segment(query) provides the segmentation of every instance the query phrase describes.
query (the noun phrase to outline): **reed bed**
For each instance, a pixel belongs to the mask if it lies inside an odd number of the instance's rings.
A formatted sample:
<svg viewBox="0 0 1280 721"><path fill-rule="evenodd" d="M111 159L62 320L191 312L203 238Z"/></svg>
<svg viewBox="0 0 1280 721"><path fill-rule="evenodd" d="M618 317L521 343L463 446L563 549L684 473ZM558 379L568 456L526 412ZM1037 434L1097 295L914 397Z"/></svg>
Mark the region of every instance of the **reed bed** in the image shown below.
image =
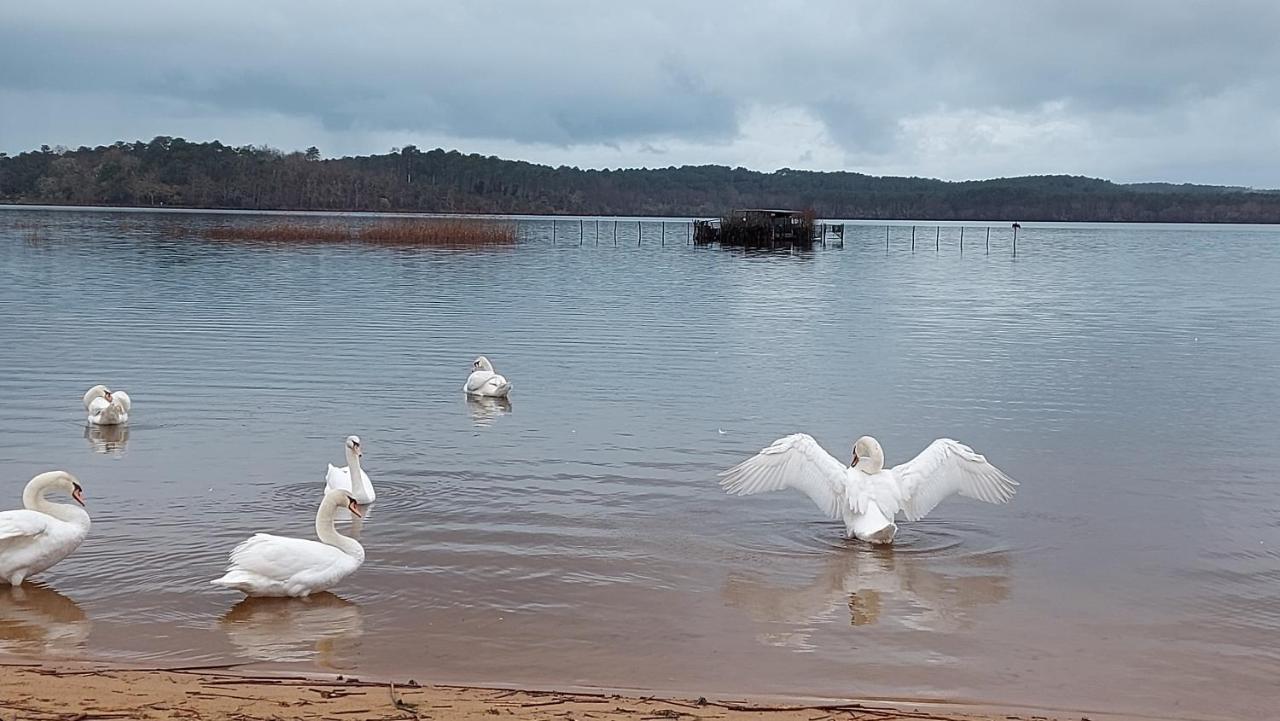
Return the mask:
<svg viewBox="0 0 1280 721"><path fill-rule="evenodd" d="M25 243L29 245L38 245L47 237L47 229L44 223L39 221L19 221L13 226L21 235Z"/></svg>
<svg viewBox="0 0 1280 721"><path fill-rule="evenodd" d="M458 247L505 245L515 244L519 238L515 223L485 219L416 218L400 220L385 220L372 223L334 222L322 223L288 220L256 224L223 225L199 229L198 234L210 240L238 240L295 243L357 241L392 245Z"/></svg>

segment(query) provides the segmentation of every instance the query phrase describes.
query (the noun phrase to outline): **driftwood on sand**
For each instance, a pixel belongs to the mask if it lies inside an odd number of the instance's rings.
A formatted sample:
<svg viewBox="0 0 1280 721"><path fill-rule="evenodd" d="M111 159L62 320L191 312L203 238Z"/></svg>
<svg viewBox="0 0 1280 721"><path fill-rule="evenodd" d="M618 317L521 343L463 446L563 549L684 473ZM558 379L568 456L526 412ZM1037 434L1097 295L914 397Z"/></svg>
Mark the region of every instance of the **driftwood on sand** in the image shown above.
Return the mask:
<svg viewBox="0 0 1280 721"><path fill-rule="evenodd" d="M0 720L87 721L94 719L172 719L246 721L306 718L363 721L402 719L535 719L543 721L629 721L667 719L691 721L757 719L773 721L885 721L895 719L927 721L982 721L1014 719L1042 721L1042 716L985 715L915 707L857 703L769 705L737 701L513 689L384 682L345 677L311 678L259 675L237 671L238 664L130 669L79 664L66 666L6 664L0 676Z"/></svg>

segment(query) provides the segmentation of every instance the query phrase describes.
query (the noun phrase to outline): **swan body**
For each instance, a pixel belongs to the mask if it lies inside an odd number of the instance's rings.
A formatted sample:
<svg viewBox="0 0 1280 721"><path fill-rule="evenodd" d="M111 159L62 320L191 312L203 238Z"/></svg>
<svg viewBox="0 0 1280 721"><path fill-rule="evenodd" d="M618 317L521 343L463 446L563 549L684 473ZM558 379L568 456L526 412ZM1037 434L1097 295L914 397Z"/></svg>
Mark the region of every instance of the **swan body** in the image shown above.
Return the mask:
<svg viewBox="0 0 1280 721"><path fill-rule="evenodd" d="M464 385L464 390L467 394L477 396L506 398L512 387L511 383L503 376L495 372L492 363L484 356L479 356L472 364L473 370Z"/></svg>
<svg viewBox="0 0 1280 721"><path fill-rule="evenodd" d="M810 435L799 433L779 439L753 457L720 474L722 487L730 494L747 495L790 488L804 492L830 519L844 521L847 535L874 544L891 544L898 530L894 519L900 511L910 522L921 519L946 498L956 494L999 505L1012 499L1017 483L969 447L950 439L937 439L912 460L890 469L884 468L883 450L875 439L865 435L855 443L852 463L848 467L825 451Z"/></svg>
<svg viewBox="0 0 1280 721"><path fill-rule="evenodd" d="M90 527L90 517L82 508L68 504L51 502L44 497L49 491L64 491L83 507L82 487L74 476L64 471L52 471L37 475L28 482L23 493L23 509L0 512L0 580L14 586L20 585L28 577L51 567L75 551L87 535Z"/></svg>
<svg viewBox="0 0 1280 721"><path fill-rule="evenodd" d="M128 413L131 407L131 400L128 394L122 391L111 392L105 385L98 384L88 390L82 399L88 415L88 422L97 425L118 425L128 422Z"/></svg>
<svg viewBox="0 0 1280 721"><path fill-rule="evenodd" d="M345 505L356 517L361 516L357 503L345 490L330 490L325 495L317 512L315 526L318 541L258 533L236 546L230 554L230 563L225 574L210 583L242 592L249 596L288 597L304 597L330 588L359 568L365 559L364 549L358 542L337 532L334 521L335 510Z"/></svg>
<svg viewBox="0 0 1280 721"><path fill-rule="evenodd" d="M347 436L345 443L346 467L339 467L329 464L326 476L326 491L340 490L350 493L356 502L364 506L372 504L376 498L376 494L368 476L361 467L362 447L359 436ZM359 480L353 489L352 478L353 470Z"/></svg>

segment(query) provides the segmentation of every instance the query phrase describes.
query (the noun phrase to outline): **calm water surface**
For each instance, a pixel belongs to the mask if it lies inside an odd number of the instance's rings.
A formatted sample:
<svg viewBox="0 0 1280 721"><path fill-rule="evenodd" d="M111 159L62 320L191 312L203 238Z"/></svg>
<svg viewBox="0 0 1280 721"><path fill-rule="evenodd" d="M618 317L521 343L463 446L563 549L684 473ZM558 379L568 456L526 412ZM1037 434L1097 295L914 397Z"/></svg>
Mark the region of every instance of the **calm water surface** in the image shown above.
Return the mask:
<svg viewBox="0 0 1280 721"><path fill-rule="evenodd" d="M23 483L38 471L63 466L83 479L95 525L80 551L21 590L0 589L0 652L25 657L90 657L155 664L233 661L444 681L625 687L701 693L913 697L1214 719L1272 714L1280 665L1280 229L1271 227L1125 226L1026 227L1014 260L1002 225L985 255L982 231L970 229L962 257L949 227L935 253L931 226L911 254L908 228L896 227L887 253L882 226L850 226L845 249L753 256L683 245L684 226L648 226L638 247L633 224L577 245L577 225L525 221L519 247L465 252L328 244L309 247L199 241L189 229L226 216L0 210L1 508L17 507ZM881 551L848 541L801 496L725 497L714 473L795 430L807 430L842 458L857 435L876 434L893 463L905 461L939 435L964 439L1024 483L1010 507L952 499ZM257 530L309 537L327 462L342 463L342 439L359 433L379 499L361 533L368 561L332 594L305 601L249 601L211 586L233 544ZM117 433L85 428L79 396L97 381L131 392L132 423ZM509 405L469 403L459 391L471 358L485 352L516 384Z"/></svg>

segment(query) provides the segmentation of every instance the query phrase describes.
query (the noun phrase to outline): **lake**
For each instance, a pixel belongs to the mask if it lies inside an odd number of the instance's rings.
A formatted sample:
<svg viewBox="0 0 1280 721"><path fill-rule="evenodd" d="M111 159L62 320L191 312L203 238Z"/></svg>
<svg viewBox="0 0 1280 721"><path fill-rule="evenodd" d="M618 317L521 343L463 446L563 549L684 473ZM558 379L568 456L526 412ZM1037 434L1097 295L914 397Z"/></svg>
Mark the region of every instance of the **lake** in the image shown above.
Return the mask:
<svg viewBox="0 0 1280 721"><path fill-rule="evenodd" d="M685 245L686 222L647 223L637 244L634 221L602 224L564 220L523 218L517 247L459 250L207 241L195 236L200 224L254 221L249 215L0 209L0 394L4 399L0 508L17 508L23 484L38 471L65 467L83 480L94 528L76 553L20 590L0 589L0 653L23 658L91 658L156 666L251 661L264 667L449 682L628 688L699 694L933 699L987 705L1209 719L1271 715L1280 657L1280 227L1025 224L1012 258L1008 223L994 224L989 255L983 225L969 224L962 256L955 224L921 223L914 254L908 225L863 224L848 224L844 246L799 253L745 253ZM967 442L1023 484L1008 507L951 498L920 523L904 523L891 550L848 541L799 494L726 497L715 475L783 435L803 429L843 459L858 435L876 435L894 465L943 435ZM378 499L360 533L368 561L331 594L305 601L254 600L211 586L235 543L258 530L310 538L327 462L341 465L346 435L359 434ZM135 404L126 431L86 429L80 396L96 382L129 391ZM508 405L469 402L460 391L473 357L484 352L515 385Z"/></svg>

